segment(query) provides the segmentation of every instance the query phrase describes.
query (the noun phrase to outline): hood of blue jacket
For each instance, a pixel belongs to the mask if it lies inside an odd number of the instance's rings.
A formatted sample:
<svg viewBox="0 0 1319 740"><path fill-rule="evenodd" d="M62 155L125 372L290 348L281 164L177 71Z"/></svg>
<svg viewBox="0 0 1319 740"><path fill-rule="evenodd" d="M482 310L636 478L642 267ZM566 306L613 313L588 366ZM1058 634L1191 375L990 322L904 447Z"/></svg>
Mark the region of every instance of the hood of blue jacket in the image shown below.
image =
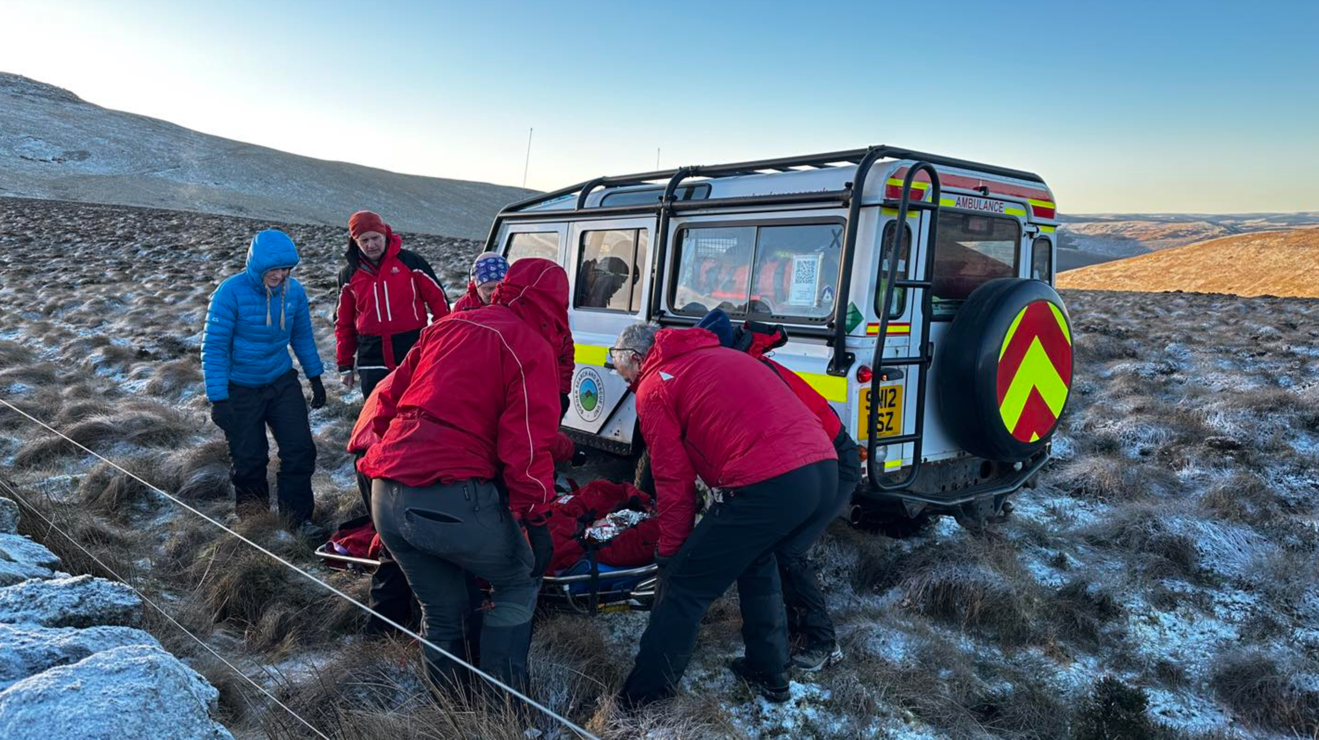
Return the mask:
<svg viewBox="0 0 1319 740"><path fill-rule="evenodd" d="M299 264L299 257L293 241L288 235L281 231L272 229L259 232L253 239L248 251L246 261L246 274L258 286L263 285L263 274L269 270L279 268L291 268Z"/></svg>

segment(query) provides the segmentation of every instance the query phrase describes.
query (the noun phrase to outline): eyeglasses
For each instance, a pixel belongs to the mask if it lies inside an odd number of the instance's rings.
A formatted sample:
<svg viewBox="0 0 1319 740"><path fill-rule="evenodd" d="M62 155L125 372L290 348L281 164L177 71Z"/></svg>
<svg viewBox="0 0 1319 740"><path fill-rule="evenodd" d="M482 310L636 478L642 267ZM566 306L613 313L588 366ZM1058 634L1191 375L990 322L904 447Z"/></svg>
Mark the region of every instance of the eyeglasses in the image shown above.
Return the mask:
<svg viewBox="0 0 1319 740"><path fill-rule="evenodd" d="M616 347L609 347L607 356L609 361L607 367L609 369L615 369L619 362L620 361L615 358L617 352L621 358L621 353L629 353L639 355L637 351L631 348L615 346Z"/></svg>

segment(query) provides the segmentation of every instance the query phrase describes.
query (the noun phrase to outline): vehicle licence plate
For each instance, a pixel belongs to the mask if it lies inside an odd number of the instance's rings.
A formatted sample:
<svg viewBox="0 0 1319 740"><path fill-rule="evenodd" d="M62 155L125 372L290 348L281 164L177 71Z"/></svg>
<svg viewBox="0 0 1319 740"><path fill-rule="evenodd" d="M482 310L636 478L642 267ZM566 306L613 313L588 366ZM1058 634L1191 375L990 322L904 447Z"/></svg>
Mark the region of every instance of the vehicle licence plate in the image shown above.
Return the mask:
<svg viewBox="0 0 1319 740"><path fill-rule="evenodd" d="M876 437L880 438L900 435L902 428L902 385L880 386L879 397L875 417ZM869 434L868 419L871 402L871 388L862 388L860 395L858 429L860 435L857 440L867 439Z"/></svg>

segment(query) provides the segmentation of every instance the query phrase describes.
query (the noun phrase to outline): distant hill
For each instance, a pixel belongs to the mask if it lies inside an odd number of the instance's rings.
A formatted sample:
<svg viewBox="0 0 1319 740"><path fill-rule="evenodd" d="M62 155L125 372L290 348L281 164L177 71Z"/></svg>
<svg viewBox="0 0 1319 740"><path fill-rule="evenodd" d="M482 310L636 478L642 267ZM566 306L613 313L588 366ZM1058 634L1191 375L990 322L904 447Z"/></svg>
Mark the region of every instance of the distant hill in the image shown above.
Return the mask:
<svg viewBox="0 0 1319 740"><path fill-rule="evenodd" d="M17 75L0 73L0 195L151 207L260 218L286 222L344 225L352 211L367 207L380 211L397 230L471 238L484 237L498 209L533 191L479 182L405 175L353 164L315 159L201 133L160 120L99 107L66 90Z"/></svg>
<svg viewBox="0 0 1319 740"><path fill-rule="evenodd" d="M1238 234L1319 226L1319 212L1296 213L1216 214L1082 214L1061 216L1062 225L1059 229L1059 270L1063 271L1090 264L1128 257Z"/></svg>
<svg viewBox="0 0 1319 740"><path fill-rule="evenodd" d="M1254 296L1265 295L1319 298L1319 227L1284 231L1271 231L1230 236L1068 271L1058 276L1057 283L1063 288L1155 292L1176 290Z"/></svg>

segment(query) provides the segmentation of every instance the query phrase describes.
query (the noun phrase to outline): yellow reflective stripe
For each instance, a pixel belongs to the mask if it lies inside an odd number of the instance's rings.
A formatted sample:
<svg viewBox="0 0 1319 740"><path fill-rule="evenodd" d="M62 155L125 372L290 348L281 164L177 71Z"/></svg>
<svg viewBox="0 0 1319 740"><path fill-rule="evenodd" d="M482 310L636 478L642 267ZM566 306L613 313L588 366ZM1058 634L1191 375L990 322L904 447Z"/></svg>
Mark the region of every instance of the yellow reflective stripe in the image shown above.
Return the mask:
<svg viewBox="0 0 1319 740"><path fill-rule="evenodd" d="M1007 207L1003 211L1008 215L1023 217L1027 216L1025 210L1017 208Z"/></svg>
<svg viewBox="0 0 1319 740"><path fill-rule="evenodd" d="M901 468L903 464L901 460L894 460L892 461L885 461L884 466L886 470Z"/></svg>
<svg viewBox="0 0 1319 740"><path fill-rule="evenodd" d="M1002 345L999 356L999 360L1001 361L1014 335L1025 315L1027 309L1024 309L1017 314L1009 328Z"/></svg>
<svg viewBox="0 0 1319 740"><path fill-rule="evenodd" d="M844 377L838 377L829 375L798 372L797 374L824 398L830 401L843 403L848 400L848 380Z"/></svg>
<svg viewBox="0 0 1319 740"><path fill-rule="evenodd" d="M1039 226L1041 233L1054 233L1056 230L1056 228L1052 226Z"/></svg>
<svg viewBox="0 0 1319 740"><path fill-rule="evenodd" d="M1061 412L1068 394L1068 387L1061 377L1037 336L1032 341L1000 406L1000 414L1008 430L1015 429L1032 390L1037 391L1056 418Z"/></svg>
<svg viewBox="0 0 1319 740"><path fill-rule="evenodd" d="M918 181L913 181L912 185L912 189L917 189L924 190L930 187L929 183ZM890 178L886 184L900 187L904 186L904 179L894 178Z"/></svg>
<svg viewBox="0 0 1319 740"><path fill-rule="evenodd" d="M1070 346L1072 343L1072 337L1066 320L1061 311L1056 305L1049 303L1049 306L1056 320Z"/></svg>
<svg viewBox="0 0 1319 740"><path fill-rule="evenodd" d="M1056 208L1056 204L1053 202L1043 200L1029 199L1028 197L1027 201L1030 205L1037 206L1044 208Z"/></svg>
<svg viewBox="0 0 1319 740"><path fill-rule="evenodd" d="M898 213L898 208L893 208L881 207L881 214L884 215L897 217ZM919 211L908 211L908 218L919 218Z"/></svg>
<svg viewBox="0 0 1319 740"><path fill-rule="evenodd" d="M951 207L955 205L955 199L941 198L940 203L940 207Z"/></svg>
<svg viewBox="0 0 1319 740"><path fill-rule="evenodd" d="M576 363L587 365L604 366L608 358L608 348L589 345L575 344L575 359Z"/></svg>

